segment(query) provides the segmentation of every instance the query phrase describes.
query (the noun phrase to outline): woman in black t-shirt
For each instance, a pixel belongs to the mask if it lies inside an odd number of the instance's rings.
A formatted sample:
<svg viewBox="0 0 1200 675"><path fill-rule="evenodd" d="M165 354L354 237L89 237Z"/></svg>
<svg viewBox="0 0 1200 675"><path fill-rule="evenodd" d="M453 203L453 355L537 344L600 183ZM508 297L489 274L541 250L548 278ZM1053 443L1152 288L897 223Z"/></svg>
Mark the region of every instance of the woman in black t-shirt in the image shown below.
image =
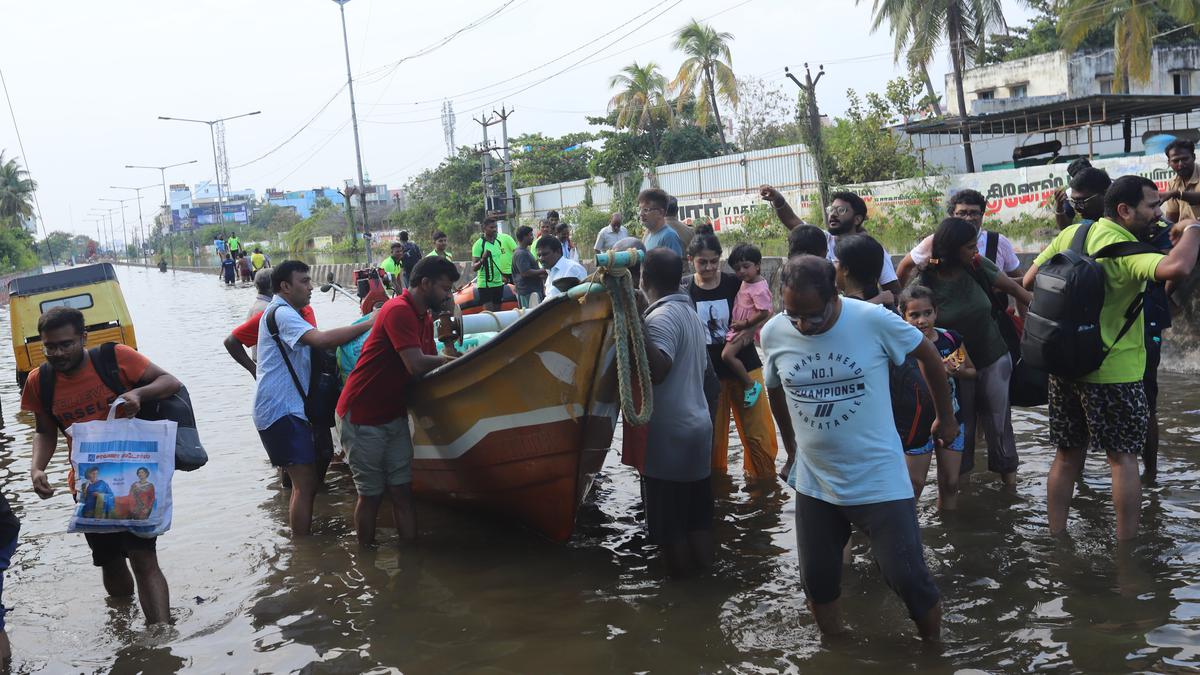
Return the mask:
<svg viewBox="0 0 1200 675"><path fill-rule="evenodd" d="M688 245L688 257L696 273L685 278L684 283L704 326L710 361L720 381L721 386L715 412L712 469L727 473L730 414L732 414L744 447L743 460L746 479L774 481L776 473L775 461L778 451L775 428L765 393L752 407L745 408L741 405L743 385L722 362L721 352L725 344L734 301L741 284L737 277L722 270L722 247L715 235L698 233ZM762 384L762 363L754 345L750 344L736 355L753 379Z"/></svg>

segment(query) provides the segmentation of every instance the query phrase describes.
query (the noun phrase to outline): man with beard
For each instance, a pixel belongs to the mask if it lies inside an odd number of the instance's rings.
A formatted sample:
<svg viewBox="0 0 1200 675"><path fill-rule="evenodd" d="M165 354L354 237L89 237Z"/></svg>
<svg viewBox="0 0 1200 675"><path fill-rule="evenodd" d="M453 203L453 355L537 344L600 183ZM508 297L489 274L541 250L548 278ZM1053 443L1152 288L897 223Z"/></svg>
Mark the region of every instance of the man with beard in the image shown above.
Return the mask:
<svg viewBox="0 0 1200 675"><path fill-rule="evenodd" d="M867 208L865 202L855 192L841 191L830 194L830 205L826 208L827 226L827 247L826 258L835 264L837 260L834 252L837 239L842 236L854 234L869 234L863 225L867 219ZM789 231L805 223L792 209L783 196L777 189L769 185L763 185L760 189L761 198L771 204L780 220ZM883 304L894 302L894 298L901 288L890 254L885 250L883 270L879 279L880 289L890 292L877 296L877 300L887 301Z"/></svg>
<svg viewBox="0 0 1200 675"><path fill-rule="evenodd" d="M36 428L34 437L31 478L34 490L40 498L47 499L55 493L45 470L55 451L59 432L76 423L106 419L110 405L118 396L102 380L90 353L85 347L87 338L83 314L77 309L58 305L39 317L38 330L54 382L52 405L47 410L42 402L40 373L29 377L22 395L21 408L35 414ZM101 568L104 587L110 597L126 599L134 595L135 585L146 622L150 624L169 622L169 587L157 561L156 537L143 537L125 531L112 533L88 533L84 535L92 554L93 565ZM119 417L134 417L143 403L164 399L179 391L182 383L134 349L118 343L114 351L121 383L128 389L120 395L125 401L118 410ZM68 476L68 486L73 495L78 491L73 469ZM74 453L71 437L67 436L68 453Z"/></svg>
<svg viewBox="0 0 1200 675"><path fill-rule="evenodd" d="M1200 205L1200 174L1196 167L1194 142L1178 138L1166 147L1166 155L1170 166L1177 175L1171 182L1167 191L1160 194L1163 204L1162 211L1167 220L1173 223L1183 219L1193 219L1197 217L1196 206Z"/></svg>

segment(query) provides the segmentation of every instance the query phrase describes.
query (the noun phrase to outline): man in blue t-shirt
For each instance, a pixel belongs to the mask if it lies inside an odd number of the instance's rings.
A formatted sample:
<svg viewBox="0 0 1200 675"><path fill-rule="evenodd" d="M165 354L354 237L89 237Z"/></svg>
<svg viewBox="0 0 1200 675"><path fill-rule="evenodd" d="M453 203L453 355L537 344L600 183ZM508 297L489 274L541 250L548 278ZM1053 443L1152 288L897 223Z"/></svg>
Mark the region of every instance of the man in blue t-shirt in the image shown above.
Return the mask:
<svg viewBox="0 0 1200 675"><path fill-rule="evenodd" d="M641 221L646 230L642 240L647 251L659 248L666 248L671 250L682 258L684 254L682 243L675 231L666 224L666 210L670 199L666 192L657 188L645 189L638 195L639 215Z"/></svg>
<svg viewBox="0 0 1200 675"><path fill-rule="evenodd" d="M271 277L274 296L259 320L257 378L253 414L253 420L272 465L285 469L293 485L289 506L289 522L294 536L310 534L314 498L320 481L314 432L305 411L305 401L311 373L311 349L334 349L368 331L374 323L374 315L368 320L326 331L318 330L301 316L300 312L310 301L313 287L308 264L288 259L272 270ZM268 318L273 312L278 332L278 344L268 327Z"/></svg>
<svg viewBox="0 0 1200 675"><path fill-rule="evenodd" d="M915 328L881 306L837 296L834 264L820 257L804 255L789 260L782 273L784 312L768 321L761 332L761 345L766 355L765 378L771 410L780 429L787 456L784 473L797 494L796 509L798 549L803 586L820 629L826 633L842 632L838 603L843 549L854 526L868 534L874 555L889 586L901 596L923 639L936 640L940 634L941 610L939 593L924 561L913 492L892 413L888 366L902 364L909 355L917 359L933 394L938 413L931 430L938 444L950 445L958 431L944 367L936 348Z"/></svg>

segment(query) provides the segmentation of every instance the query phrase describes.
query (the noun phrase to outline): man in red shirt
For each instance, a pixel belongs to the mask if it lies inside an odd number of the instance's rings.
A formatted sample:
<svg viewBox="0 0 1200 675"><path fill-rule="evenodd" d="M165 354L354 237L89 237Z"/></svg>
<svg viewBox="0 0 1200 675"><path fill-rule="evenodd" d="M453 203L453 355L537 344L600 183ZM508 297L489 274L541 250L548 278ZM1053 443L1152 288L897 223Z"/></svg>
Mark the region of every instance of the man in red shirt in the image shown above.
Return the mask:
<svg viewBox="0 0 1200 675"><path fill-rule="evenodd" d="M435 256L422 258L410 273L408 289L384 304L341 393L336 410L341 444L346 453L358 495L354 518L357 535L361 546L374 544L377 514L385 491L391 499L394 519L402 541L415 538L416 522L411 493L413 447L403 389L409 380L429 372L447 362L448 358L436 354L431 310L437 310L451 297L453 284L460 278L456 266L447 259Z"/></svg>
<svg viewBox="0 0 1200 675"><path fill-rule="evenodd" d="M54 491L45 470L56 449L59 431L75 423L106 419L110 405L118 396L101 381L85 347L86 339L83 314L77 309L61 306L50 309L38 319L38 330L48 363L55 376L51 411L44 408L40 392L40 376L32 372L22 393L21 408L34 413L36 421L31 476L34 491L42 500L53 496ZM148 625L169 621L169 588L157 561L155 537L142 538L129 532L100 534L86 533L85 538L91 550L94 566L101 567L104 587L111 597L129 598L133 596L135 578L140 603ZM115 352L120 378L128 390L120 396L125 400L118 413L123 417L136 416L143 402L159 400L175 394L181 387L180 381L126 345L116 345ZM68 486L73 495L76 491L74 470L68 474ZM72 451L71 437L67 436L68 450Z"/></svg>

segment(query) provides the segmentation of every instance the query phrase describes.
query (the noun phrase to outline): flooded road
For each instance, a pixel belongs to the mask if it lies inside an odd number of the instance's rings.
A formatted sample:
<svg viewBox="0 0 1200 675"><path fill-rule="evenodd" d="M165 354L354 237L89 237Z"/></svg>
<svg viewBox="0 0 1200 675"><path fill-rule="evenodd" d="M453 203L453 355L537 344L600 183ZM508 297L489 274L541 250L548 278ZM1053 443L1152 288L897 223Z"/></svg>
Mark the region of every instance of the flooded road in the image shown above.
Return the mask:
<svg viewBox="0 0 1200 675"><path fill-rule="evenodd" d="M842 594L853 637L822 642L798 586L792 494L786 489L751 495L742 487L740 456L730 458L733 480L717 481L718 568L710 578L667 584L645 553L636 476L612 454L570 544L552 545L525 531L472 514L419 505L420 543L397 551L394 530L382 530L379 551L362 551L355 542L350 521L354 486L343 472L318 499L314 536L294 543L287 536L285 494L271 471L250 419L254 381L225 354L221 341L244 316L254 290L224 288L214 276L119 267L121 283L136 324L140 350L188 384L211 461L203 470L174 476L174 528L159 540L159 559L171 586L175 626L159 634L145 630L137 605L108 603L82 536L64 533L72 502L65 487L67 464L63 446L50 466L57 496L41 502L28 485L33 420L19 410L11 349L0 350L0 386L5 425L0 441L0 482L23 523L20 545L4 584L15 670L22 672L392 672L587 673L840 672L1076 670L1093 672L1190 671L1200 667L1200 394L1190 387L1195 375L1164 373L1162 380L1163 445L1158 486L1143 492L1143 538L1130 551L1115 547L1107 470L1099 458L1091 458L1072 515L1069 541L1052 540L1045 532L1045 477L1052 454L1039 444L1046 428L1041 413L1018 412L1016 426L1023 461L1017 495L1007 494L983 475L964 487L961 512L945 518L935 513L931 488L920 506L927 557L945 599L945 647L922 649L899 601L888 591L860 540ZM358 313L344 298L334 303L317 293L313 299L321 326L344 324ZM0 309L0 335L9 336L7 307Z"/></svg>

